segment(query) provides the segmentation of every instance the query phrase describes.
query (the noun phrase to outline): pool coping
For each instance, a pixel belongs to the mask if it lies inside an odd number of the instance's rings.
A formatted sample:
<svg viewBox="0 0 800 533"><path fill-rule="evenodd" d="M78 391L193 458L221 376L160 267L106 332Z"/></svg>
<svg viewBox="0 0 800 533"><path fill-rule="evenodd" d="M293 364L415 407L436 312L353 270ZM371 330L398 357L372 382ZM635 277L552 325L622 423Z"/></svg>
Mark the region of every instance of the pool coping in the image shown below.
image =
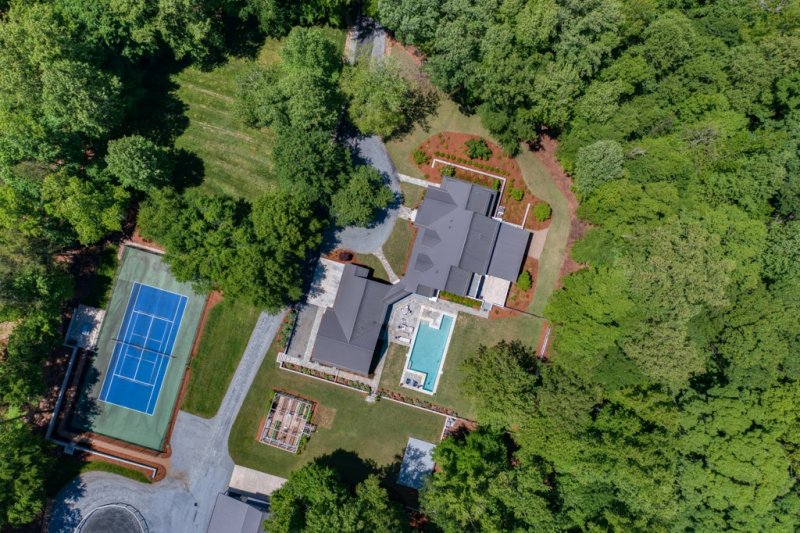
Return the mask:
<svg viewBox="0 0 800 533"><path fill-rule="evenodd" d="M407 350L405 364L401 373L399 385L404 388L431 396L435 396L440 379L444 371L444 366L458 316L457 311L456 313L422 305L417 320L413 339ZM420 371L409 368L410 358L418 336L420 324L423 320L423 310L427 309L448 316L453 319L444 348L437 375L431 393L422 387L418 388L406 386L404 382L404 376L407 371L425 375L427 380L428 374ZM425 321L432 325L431 320L425 319Z"/></svg>

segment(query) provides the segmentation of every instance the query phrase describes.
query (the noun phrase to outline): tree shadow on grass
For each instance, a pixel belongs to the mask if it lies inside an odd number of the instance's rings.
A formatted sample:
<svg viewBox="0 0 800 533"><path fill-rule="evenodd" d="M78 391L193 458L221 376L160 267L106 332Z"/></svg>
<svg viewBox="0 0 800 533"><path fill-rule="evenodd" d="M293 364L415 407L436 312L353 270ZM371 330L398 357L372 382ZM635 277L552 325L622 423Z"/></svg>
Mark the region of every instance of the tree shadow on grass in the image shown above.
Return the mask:
<svg viewBox="0 0 800 533"><path fill-rule="evenodd" d="M352 491L354 490L357 485L365 480L368 476L379 472L376 463L372 460L360 458L355 452L342 449L338 449L331 453L315 458L314 463L334 470L342 482Z"/></svg>

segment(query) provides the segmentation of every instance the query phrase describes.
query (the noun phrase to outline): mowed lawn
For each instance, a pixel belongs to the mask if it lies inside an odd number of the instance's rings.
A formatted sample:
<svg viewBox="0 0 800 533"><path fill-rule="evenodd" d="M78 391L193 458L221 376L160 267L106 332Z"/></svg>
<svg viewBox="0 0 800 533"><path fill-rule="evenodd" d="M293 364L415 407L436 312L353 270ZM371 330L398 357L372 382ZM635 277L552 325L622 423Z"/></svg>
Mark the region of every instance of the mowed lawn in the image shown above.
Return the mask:
<svg viewBox="0 0 800 533"><path fill-rule="evenodd" d="M539 260L537 286L532 303L528 311L537 315L542 315L548 300L555 289L558 276L564 257L570 230L570 217L567 201L563 194L549 175L546 169L539 161L532 152L524 152L517 157L525 182L533 194L549 203L552 209L552 218L543 250Z"/></svg>
<svg viewBox="0 0 800 533"><path fill-rule="evenodd" d="M380 387L398 392L406 396L421 399L454 410L458 416L475 420L475 408L474 401L464 393L463 386L464 373L462 369L462 362L472 355L481 344L490 346L502 341L520 340L534 350L542 327L542 320L531 316L525 316L488 320L464 313L460 313L458 318L435 395L425 394L400 386L400 382L406 359L408 348L394 344L390 344L380 383Z"/></svg>
<svg viewBox="0 0 800 533"><path fill-rule="evenodd" d="M189 126L176 142L176 146L195 153L203 161L204 179L201 188L215 194L227 194L249 200L273 186L270 155L273 142L273 134L270 130L250 128L244 124L235 111L235 85L237 76L245 70L250 60L232 57L227 63L207 73L191 66L174 77L174 81L178 84L177 96L188 106L185 113L189 120ZM277 48L279 42L271 39L264 48Z"/></svg>
<svg viewBox="0 0 800 533"><path fill-rule="evenodd" d="M358 264L372 269L371 278L383 281L388 283L390 282L388 273L378 258L373 254L356 254L354 262Z"/></svg>
<svg viewBox="0 0 800 533"><path fill-rule="evenodd" d="M314 460L323 461L341 471L356 468L363 460L376 467L384 467L400 460L409 436L437 443L444 424L444 417L386 400L369 403L365 401L365 394L280 369L276 365L276 351L274 344L267 354L234 424L229 439L229 453L236 464L284 477L294 470ZM318 402L313 420L318 428L310 437L304 450L297 455L257 442L257 433L267 414L268 404L275 388Z"/></svg>
<svg viewBox="0 0 800 533"><path fill-rule="evenodd" d="M398 218L392 231L389 237L382 247L385 256L388 262L397 275L400 276L404 275L403 269L407 257L410 253L412 242L415 234L412 225L409 221L403 220Z"/></svg>
<svg viewBox="0 0 800 533"><path fill-rule="evenodd" d="M186 395L181 408L186 411L205 418L210 418L215 415L227 390L229 384L241 358L259 315L258 309L246 303L229 298L225 298L211 309L204 328L196 356L192 360L190 366L190 377Z"/></svg>

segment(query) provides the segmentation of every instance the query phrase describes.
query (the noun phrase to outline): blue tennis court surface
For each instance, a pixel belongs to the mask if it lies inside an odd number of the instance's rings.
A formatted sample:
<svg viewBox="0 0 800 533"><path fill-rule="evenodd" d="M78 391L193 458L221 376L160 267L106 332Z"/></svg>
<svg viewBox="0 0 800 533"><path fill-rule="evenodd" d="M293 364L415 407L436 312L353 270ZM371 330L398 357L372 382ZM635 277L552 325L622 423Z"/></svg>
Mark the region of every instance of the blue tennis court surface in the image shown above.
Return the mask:
<svg viewBox="0 0 800 533"><path fill-rule="evenodd" d="M99 397L101 401L153 415L187 301L186 296L138 283L134 283L119 332L114 341L114 349Z"/></svg>

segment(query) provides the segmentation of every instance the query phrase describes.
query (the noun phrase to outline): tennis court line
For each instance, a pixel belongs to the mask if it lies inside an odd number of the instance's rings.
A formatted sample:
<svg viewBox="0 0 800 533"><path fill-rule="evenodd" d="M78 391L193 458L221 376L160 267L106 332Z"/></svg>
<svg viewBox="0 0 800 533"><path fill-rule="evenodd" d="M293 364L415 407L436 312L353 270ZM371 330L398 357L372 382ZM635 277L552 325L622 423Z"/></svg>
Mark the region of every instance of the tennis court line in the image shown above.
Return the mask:
<svg viewBox="0 0 800 533"><path fill-rule="evenodd" d="M104 385L99 400L138 413L143 413L149 416L154 416L153 394L155 393L157 383L159 393L156 397L156 404L158 399L169 369L169 360L174 356L142 347L140 348L130 342L117 340L115 348L106 371L109 386ZM150 339L150 333L154 319L161 320L169 325L165 331L166 335L159 340L159 349L163 350L165 341L172 340L173 346L181 325L175 330L175 321L185 310L188 300L186 296L181 294L142 283L134 282L123 322L128 318L128 323L122 338L130 338L131 329L135 323L134 316L139 315L147 316L151 319L145 339L145 345ZM126 377L121 371L123 362L127 356L122 349L123 344L140 350L154 352L160 359L154 365L156 381L149 383L135 380L142 359L141 354L137 357L137 366L133 379ZM144 411L111 401L108 398L117 377L144 387L150 387L151 391ZM143 287L159 292L164 292L178 297L177 303L171 319L136 310ZM111 366L115 353L117 359L112 371ZM168 366L162 372L165 358ZM118 332L122 333L122 323ZM149 412L152 406L153 412Z"/></svg>
<svg viewBox="0 0 800 533"><path fill-rule="evenodd" d="M181 326L183 322L183 314L188 303L188 299L185 295L180 295L173 318L167 338L168 340L172 338L172 332L174 328L175 321L177 318L179 309L181 312L181 319L175 332L175 338L173 341L173 346L169 348L171 351L174 346L174 343L177 338ZM162 388L168 372L170 363L172 356L170 351L170 356L161 358L156 375L162 377L158 387L159 392L156 398L156 404L160 396L160 392ZM155 390L155 383L148 400L147 409L150 410L150 404L152 401L152 395ZM161 371L161 367L165 358L167 360L167 364L162 376ZM155 411L155 406L153 406L153 411Z"/></svg>
<svg viewBox="0 0 800 533"><path fill-rule="evenodd" d="M114 355L117 349L117 345L115 345L106 370L106 377L111 373L111 378L107 388L106 387L105 381L101 388L101 393L99 397L99 401L107 401L108 394L112 387L114 378L117 374L116 370L119 363L119 357L114 365L114 370L111 372L111 366L114 361ZM138 297L141 291L141 285L134 282L128 300L128 304L129 304L135 290L139 289L135 297L135 302L138 302ZM126 311L119 329L118 334L121 332L123 324L125 324L125 317L128 313L128 307ZM133 313L133 308L130 308L131 316ZM127 327L130 328L130 320Z"/></svg>

